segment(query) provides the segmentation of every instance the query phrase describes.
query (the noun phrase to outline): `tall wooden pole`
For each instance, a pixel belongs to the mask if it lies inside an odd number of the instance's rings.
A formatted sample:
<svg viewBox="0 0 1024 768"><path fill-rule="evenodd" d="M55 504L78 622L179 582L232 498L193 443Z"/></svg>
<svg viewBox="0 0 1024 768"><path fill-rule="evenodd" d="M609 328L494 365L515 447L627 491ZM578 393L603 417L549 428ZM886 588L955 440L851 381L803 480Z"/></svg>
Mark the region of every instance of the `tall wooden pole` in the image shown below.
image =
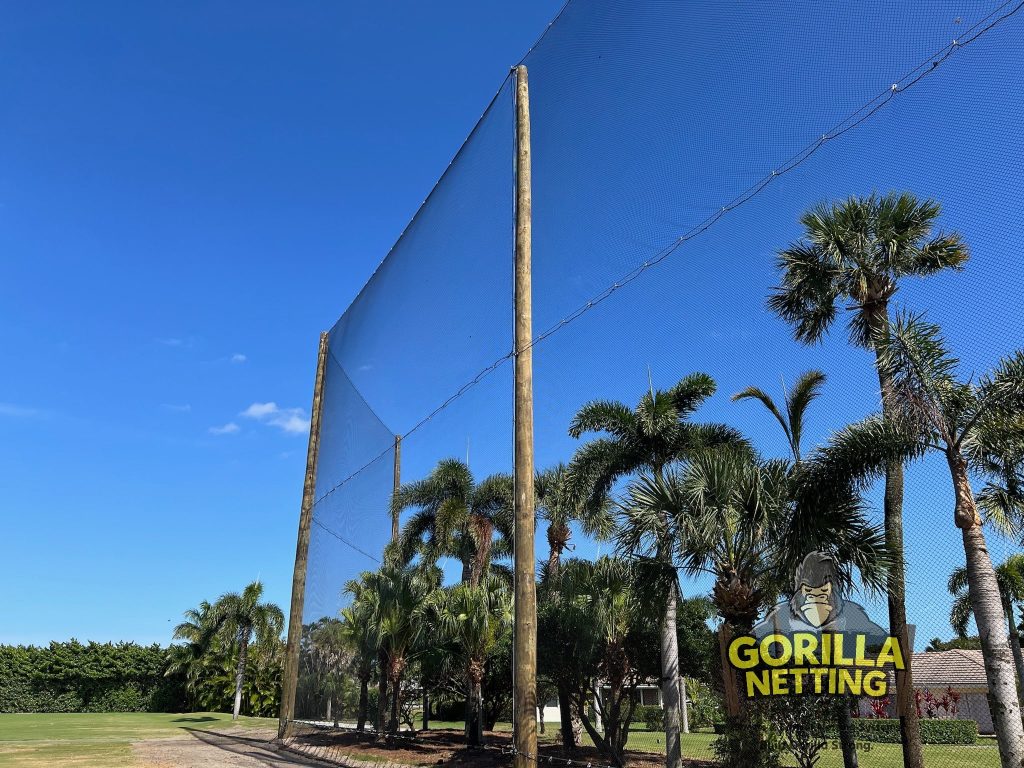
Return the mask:
<svg viewBox="0 0 1024 768"><path fill-rule="evenodd" d="M307 459L297 539L287 640L285 664L283 675L278 737L282 739L290 735L294 718L299 659L310 534L315 496L315 485L319 446L324 382L329 342L329 334L323 331L320 336L318 358L315 378L307 453Z"/></svg>
<svg viewBox="0 0 1024 768"><path fill-rule="evenodd" d="M392 543L397 542L399 535L399 521L400 511L397 506L397 499L401 481L401 435L395 435L394 442L393 469L393 486L392 507L391 511L392 519L392 534L391 539Z"/></svg>
<svg viewBox="0 0 1024 768"><path fill-rule="evenodd" d="M515 68L516 145L516 179L514 293L514 391L515 395L514 440L515 529L514 533L515 611L514 640L514 724L515 768L532 768L537 756L536 635L534 460L532 364L531 234L531 172L529 98L527 70L524 65Z"/></svg>

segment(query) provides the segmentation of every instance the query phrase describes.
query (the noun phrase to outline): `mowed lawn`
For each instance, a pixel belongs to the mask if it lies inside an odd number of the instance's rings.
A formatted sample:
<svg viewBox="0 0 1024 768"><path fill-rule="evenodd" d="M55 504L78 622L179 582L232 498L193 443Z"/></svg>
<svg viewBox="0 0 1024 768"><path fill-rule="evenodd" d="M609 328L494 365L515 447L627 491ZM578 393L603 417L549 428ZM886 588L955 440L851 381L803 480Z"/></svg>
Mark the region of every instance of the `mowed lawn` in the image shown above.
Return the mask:
<svg viewBox="0 0 1024 768"><path fill-rule="evenodd" d="M981 738L976 746L958 746L924 745L925 768L1000 768L998 749L993 738ZM898 744L861 743L858 755L860 768L902 768L903 764L901 748ZM711 744L715 737L712 733L696 732L682 735L681 746L684 757L702 760L713 761L715 757ZM664 734L642 730L631 730L627 749L647 752L664 753ZM837 743L831 742L821 755L816 768L843 768L842 754ZM543 734L539 734L539 739L553 743L557 737L558 725L548 723ZM463 722L431 721L432 727L445 728L463 728ZM495 731L511 731L510 723L497 723ZM784 754L783 761L786 766L795 766L796 762L790 755ZM592 741L584 734L583 743L591 746Z"/></svg>
<svg viewBox="0 0 1024 768"><path fill-rule="evenodd" d="M117 713L113 714L0 714L0 768L42 768L52 766L68 766L72 768L111 768L133 765L131 744L136 741L185 735L188 729L224 729L232 726L276 728L276 719L244 718L233 724L230 715L215 713L170 714ZM999 756L993 740L983 738L977 746L967 747L928 745L924 747L926 768L999 768ZM859 752L861 768L901 768L902 760L899 744L871 744ZM711 745L714 735L709 733L683 734L683 756L707 760L713 760ZM664 751L663 734L640 730L630 733L629 749L656 753ZM833 744L822 755L817 768L842 768L841 753ZM549 724L540 739L551 742L556 738L557 726ZM462 728L462 723L433 721L431 726L441 728ZM496 730L510 730L509 724L499 723ZM790 757L785 763L796 765Z"/></svg>
<svg viewBox="0 0 1024 768"><path fill-rule="evenodd" d="M245 727L277 727L276 719L242 718L234 724L229 714L213 713L169 714L129 713L104 714L0 714L0 767L39 768L54 766L69 766L73 768L103 768L132 765L131 743L136 741L185 735L188 729L226 728L236 724Z"/></svg>
<svg viewBox="0 0 1024 768"><path fill-rule="evenodd" d="M924 745L925 768L999 768L1000 764L998 750L993 739L980 739L976 746ZM902 768L903 764L901 748L899 744L861 743L858 752L860 768ZM682 735L682 753L686 757L713 761L714 755L711 744L715 737L712 733L691 733ZM628 748L645 751L664 752L664 735L643 731L630 733ZM837 742L829 742L815 768L843 768L842 754ZM793 766L797 764L790 755L783 753L784 765Z"/></svg>

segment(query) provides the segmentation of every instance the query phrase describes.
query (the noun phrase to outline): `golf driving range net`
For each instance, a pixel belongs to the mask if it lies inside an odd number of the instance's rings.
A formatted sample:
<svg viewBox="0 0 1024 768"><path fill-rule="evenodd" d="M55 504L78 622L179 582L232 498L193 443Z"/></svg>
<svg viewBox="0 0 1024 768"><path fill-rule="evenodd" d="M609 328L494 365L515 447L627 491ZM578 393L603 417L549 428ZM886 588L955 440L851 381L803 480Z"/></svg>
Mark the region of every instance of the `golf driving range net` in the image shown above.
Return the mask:
<svg viewBox="0 0 1024 768"><path fill-rule="evenodd" d="M853 749L860 766L996 766L1021 753L1018 660L1007 636L1023 619L1024 569L1019 527L1024 361L1012 358L1024 345L1024 151L1024 12L1016 1L729 2L570 0L520 62L528 69L532 175L532 283L534 462L537 470L538 688L540 761L660 765L674 746L663 716L676 669L681 759L735 765L849 765ZM374 274L328 334L291 745L319 756L416 764L446 760L480 729L488 761L511 748L512 670L513 275L515 222L516 78L505 81ZM897 660L849 643L828 661L818 628L856 634L854 614L901 642ZM902 531L907 638L891 626L890 594ZM790 636L760 646L771 611L818 644L801 659ZM814 550L833 557L828 609L804 611L824 571L803 559ZM675 592L678 664L665 666L664 609ZM902 525L893 525L894 477L903 466ZM962 523L972 495L980 497L981 528ZM892 382L883 419L879 371Z"/></svg>

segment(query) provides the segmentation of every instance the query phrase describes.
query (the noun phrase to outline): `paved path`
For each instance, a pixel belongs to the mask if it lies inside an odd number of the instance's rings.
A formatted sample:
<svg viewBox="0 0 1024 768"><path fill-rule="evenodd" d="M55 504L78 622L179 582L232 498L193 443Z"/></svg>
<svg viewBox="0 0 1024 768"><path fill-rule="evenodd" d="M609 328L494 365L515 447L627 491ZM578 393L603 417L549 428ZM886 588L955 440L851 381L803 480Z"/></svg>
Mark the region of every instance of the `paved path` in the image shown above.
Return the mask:
<svg viewBox="0 0 1024 768"><path fill-rule="evenodd" d="M275 735L276 731L261 729L232 729L217 731L191 730L189 736L178 738L145 740L133 744L136 767L141 768L321 768L326 764L284 751L280 751L270 744Z"/></svg>

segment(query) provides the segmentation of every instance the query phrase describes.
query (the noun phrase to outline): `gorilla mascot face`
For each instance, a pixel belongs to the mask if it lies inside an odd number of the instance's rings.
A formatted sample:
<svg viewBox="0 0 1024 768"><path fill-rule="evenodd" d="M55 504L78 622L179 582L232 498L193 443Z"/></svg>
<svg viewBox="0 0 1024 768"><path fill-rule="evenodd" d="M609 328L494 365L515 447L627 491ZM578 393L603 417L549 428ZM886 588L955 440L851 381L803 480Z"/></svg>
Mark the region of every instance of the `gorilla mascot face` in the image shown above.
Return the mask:
<svg viewBox="0 0 1024 768"><path fill-rule="evenodd" d="M820 552L812 552L806 556L795 572L794 593L790 601L791 611L795 617L799 617L812 626L820 628L837 618L843 607L838 570L834 561L831 557Z"/></svg>

